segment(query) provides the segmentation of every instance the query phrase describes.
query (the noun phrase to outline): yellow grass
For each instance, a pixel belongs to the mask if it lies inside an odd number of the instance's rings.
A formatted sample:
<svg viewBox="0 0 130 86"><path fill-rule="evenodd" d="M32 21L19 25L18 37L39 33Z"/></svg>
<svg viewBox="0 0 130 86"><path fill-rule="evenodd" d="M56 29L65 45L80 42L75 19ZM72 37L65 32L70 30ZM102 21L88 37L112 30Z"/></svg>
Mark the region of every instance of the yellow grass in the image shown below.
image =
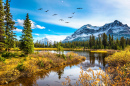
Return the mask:
<svg viewBox="0 0 130 86"><path fill-rule="evenodd" d="M107 51L98 50L96 51L91 51L89 52L96 53L107 53Z"/></svg>
<svg viewBox="0 0 130 86"><path fill-rule="evenodd" d="M107 57L105 59L109 65L108 69L107 67L105 72L100 69L101 70L96 72L98 73L96 73L91 69L86 70L86 72L83 72L83 69L81 68L82 69L79 76L79 79L76 81L74 86L79 86L79 85L82 86L130 86L130 47L128 47L124 50L126 51L122 51L114 53L114 54ZM74 85L71 85L71 81L69 77L67 77L65 82L62 83L62 85L68 86L72 86Z"/></svg>
<svg viewBox="0 0 130 86"><path fill-rule="evenodd" d="M32 54L27 57L22 57L16 58L6 59L5 62L0 62L0 84L4 84L15 80L21 76L28 76L28 77L37 72L42 71L43 71L43 72L52 68L53 68L59 67L71 64L80 62L85 60L86 58L82 56L79 56L79 55L72 52L69 53L65 56L59 55L54 53L46 52L41 52L37 53L37 52L33 54ZM17 68L18 66L18 64L24 64L20 67L24 70L22 71L21 71Z"/></svg>
<svg viewBox="0 0 130 86"><path fill-rule="evenodd" d="M34 50L57 50L57 48L34 48ZM82 50L84 49L79 49L67 48L63 48L63 50Z"/></svg>

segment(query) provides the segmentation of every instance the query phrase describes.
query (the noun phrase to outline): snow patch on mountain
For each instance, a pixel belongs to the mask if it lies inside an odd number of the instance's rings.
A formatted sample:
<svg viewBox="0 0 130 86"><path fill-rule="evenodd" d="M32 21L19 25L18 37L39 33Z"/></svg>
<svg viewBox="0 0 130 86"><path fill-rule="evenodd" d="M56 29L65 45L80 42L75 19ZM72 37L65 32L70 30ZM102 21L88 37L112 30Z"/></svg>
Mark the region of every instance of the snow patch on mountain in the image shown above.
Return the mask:
<svg viewBox="0 0 130 86"><path fill-rule="evenodd" d="M54 43L52 41L47 38L42 38L44 39L40 40L40 43L43 44L43 42L46 46L47 44L48 43Z"/></svg>
<svg viewBox="0 0 130 86"><path fill-rule="evenodd" d="M121 36L119 37L123 36L129 38L130 38L130 27L126 24L122 24L120 21L116 20L114 22L106 24L105 25L100 27L98 26L93 26L89 24L83 26L76 31L70 36L66 37L65 41L64 39L63 42L74 41L75 40L76 42L76 39L80 40L84 40L86 37L86 40L88 40L90 35L93 35L97 37L102 34L105 33L108 35L111 34L116 36L119 35Z"/></svg>

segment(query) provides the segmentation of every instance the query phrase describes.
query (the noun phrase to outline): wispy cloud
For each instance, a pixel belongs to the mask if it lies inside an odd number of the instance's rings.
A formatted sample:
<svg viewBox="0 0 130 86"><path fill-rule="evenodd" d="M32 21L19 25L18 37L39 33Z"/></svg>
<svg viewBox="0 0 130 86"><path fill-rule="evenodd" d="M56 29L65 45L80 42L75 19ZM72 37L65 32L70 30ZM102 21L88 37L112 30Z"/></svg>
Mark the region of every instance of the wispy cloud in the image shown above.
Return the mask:
<svg viewBox="0 0 130 86"><path fill-rule="evenodd" d="M38 36L40 35L38 34L34 34Z"/></svg>
<svg viewBox="0 0 130 86"><path fill-rule="evenodd" d="M48 31L51 31L49 28Z"/></svg>
<svg viewBox="0 0 130 86"><path fill-rule="evenodd" d="M42 29L46 29L45 28L44 26L36 25L36 28Z"/></svg>
<svg viewBox="0 0 130 86"><path fill-rule="evenodd" d="M17 29L13 30L14 31L18 32L22 32L22 29L15 28Z"/></svg>

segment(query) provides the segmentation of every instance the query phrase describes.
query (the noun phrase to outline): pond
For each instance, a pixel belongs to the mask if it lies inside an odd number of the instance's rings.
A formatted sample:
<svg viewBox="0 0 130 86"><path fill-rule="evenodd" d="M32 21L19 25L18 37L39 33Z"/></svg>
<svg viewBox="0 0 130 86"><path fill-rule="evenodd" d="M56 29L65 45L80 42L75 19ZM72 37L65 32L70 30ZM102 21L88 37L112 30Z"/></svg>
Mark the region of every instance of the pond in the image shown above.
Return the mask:
<svg viewBox="0 0 130 86"><path fill-rule="evenodd" d="M100 67L103 70L105 70L105 67L109 66L105 63L105 59L103 59L109 55L111 54L105 53L91 53L87 51L73 51L73 52L86 57L86 60L83 62L79 64L77 64L66 66L59 68L52 69L48 71L44 72L40 72L36 74L35 73L32 77L26 78L20 78L15 81L3 86L62 86L62 84L60 83L64 82L66 77L69 76L71 80L71 83L74 84L75 84L75 83L78 79L80 74L81 68L80 70L81 65L84 71L85 71L89 68L93 69L91 70L95 70L97 69L98 71ZM70 51L64 51L65 54L69 52L72 52ZM50 51L48 52L56 53L56 51Z"/></svg>

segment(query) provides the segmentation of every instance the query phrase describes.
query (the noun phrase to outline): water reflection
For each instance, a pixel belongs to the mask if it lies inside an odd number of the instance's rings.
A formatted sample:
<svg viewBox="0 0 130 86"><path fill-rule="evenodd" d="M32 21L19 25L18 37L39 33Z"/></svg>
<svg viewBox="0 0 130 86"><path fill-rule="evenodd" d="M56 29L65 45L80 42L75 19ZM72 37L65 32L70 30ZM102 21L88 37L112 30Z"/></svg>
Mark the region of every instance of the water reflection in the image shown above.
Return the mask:
<svg viewBox="0 0 130 86"><path fill-rule="evenodd" d="M28 78L20 78L17 80L8 84L9 85L2 85L5 86L61 86L61 83L64 82L66 77L69 76L72 81L71 82L73 85L77 79L78 81L78 78L80 74L81 68L80 70L81 65L82 67L84 70L84 71L88 69L88 68L92 68L94 70L101 68L103 70L105 70L105 66L107 65L105 62L104 58L111 54L93 53L92 53L84 51L73 51L73 52L86 57L86 60L83 62L79 64L75 64L67 66L65 66L58 68L53 69L45 71L46 72L40 72L36 74L35 73L32 77ZM64 51L65 54L69 52L72 52L70 51ZM54 53L57 51L50 51Z"/></svg>

